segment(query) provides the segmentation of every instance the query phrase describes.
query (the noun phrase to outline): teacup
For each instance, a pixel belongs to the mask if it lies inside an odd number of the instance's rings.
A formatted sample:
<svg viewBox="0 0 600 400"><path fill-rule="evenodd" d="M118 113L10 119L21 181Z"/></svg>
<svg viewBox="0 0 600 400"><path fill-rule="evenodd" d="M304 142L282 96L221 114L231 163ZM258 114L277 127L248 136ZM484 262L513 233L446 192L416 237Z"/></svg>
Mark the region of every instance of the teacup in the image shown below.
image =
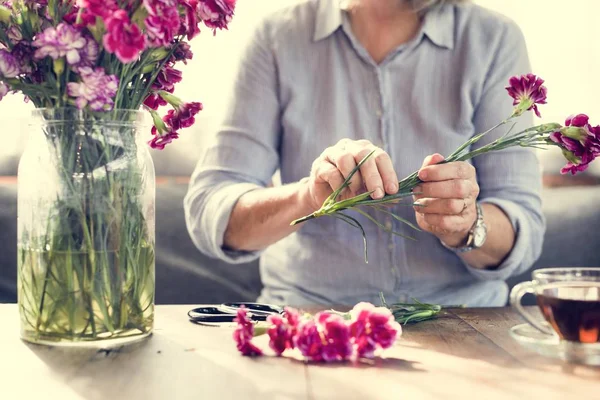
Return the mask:
<svg viewBox="0 0 600 400"><path fill-rule="evenodd" d="M548 268L535 270L532 275L534 280L517 284L510 292L510 303L532 326L549 335L557 335L562 340L581 343L600 343L600 268ZM547 323L546 324L534 317L522 306L521 299L527 293L533 293L536 297L538 306Z"/></svg>

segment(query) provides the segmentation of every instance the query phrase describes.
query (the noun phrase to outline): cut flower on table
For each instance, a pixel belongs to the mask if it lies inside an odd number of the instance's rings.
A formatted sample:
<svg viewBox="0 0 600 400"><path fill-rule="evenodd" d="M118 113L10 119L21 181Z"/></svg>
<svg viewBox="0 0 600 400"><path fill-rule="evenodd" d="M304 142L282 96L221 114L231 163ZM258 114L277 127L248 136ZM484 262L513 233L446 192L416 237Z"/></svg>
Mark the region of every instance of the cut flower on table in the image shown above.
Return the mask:
<svg viewBox="0 0 600 400"><path fill-rule="evenodd" d="M349 319L333 311L322 311L313 316L306 315L300 316L297 310L287 307L283 316L279 315L272 315L268 317L266 325L256 329L243 307L238 310L236 319L237 325L233 337L241 354L247 356L260 356L264 353L252 343L252 337L267 333L269 337L269 346L278 357L294 351L301 354L305 361L318 362L330 362L353 361L373 358L381 351L392 347L402 333L402 329L390 310L384 307L377 307L369 303L359 303L349 313Z"/></svg>

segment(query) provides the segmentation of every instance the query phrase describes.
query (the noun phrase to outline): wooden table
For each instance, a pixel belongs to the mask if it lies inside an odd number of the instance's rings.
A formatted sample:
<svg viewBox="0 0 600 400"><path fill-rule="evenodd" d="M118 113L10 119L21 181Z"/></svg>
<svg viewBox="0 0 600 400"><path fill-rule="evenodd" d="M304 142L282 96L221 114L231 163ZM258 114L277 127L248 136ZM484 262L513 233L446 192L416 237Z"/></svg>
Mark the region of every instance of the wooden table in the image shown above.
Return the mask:
<svg viewBox="0 0 600 400"><path fill-rule="evenodd" d="M18 313L16 305L0 305L0 399L75 399L108 400L163 399L173 400L240 399L469 399L483 400L498 399L600 399L600 368L579 366L541 357L522 348L508 336L508 328L522 322L512 310L503 308L451 310L438 319L407 326L399 343L371 365L364 364L308 365L298 360L272 357L248 358L239 355L231 338L231 330L227 328L203 327L189 323L185 314L192 306L158 306L156 310L156 330L149 340L113 351L81 350L43 347L24 343L19 339ZM267 337L256 338L258 344L266 348Z"/></svg>

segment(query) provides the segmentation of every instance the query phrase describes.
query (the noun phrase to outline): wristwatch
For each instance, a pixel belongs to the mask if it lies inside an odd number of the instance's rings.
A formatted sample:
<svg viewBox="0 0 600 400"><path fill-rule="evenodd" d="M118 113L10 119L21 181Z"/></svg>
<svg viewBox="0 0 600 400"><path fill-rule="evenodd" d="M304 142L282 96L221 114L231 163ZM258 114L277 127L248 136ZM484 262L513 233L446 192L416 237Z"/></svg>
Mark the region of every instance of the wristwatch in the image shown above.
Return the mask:
<svg viewBox="0 0 600 400"><path fill-rule="evenodd" d="M446 245L442 240L442 245L448 249L456 253L464 253L482 247L486 240L487 236L487 227L484 221L482 209L480 204L476 202L477 215L477 219L474 224L470 230L468 235L466 244L461 247L453 247Z"/></svg>

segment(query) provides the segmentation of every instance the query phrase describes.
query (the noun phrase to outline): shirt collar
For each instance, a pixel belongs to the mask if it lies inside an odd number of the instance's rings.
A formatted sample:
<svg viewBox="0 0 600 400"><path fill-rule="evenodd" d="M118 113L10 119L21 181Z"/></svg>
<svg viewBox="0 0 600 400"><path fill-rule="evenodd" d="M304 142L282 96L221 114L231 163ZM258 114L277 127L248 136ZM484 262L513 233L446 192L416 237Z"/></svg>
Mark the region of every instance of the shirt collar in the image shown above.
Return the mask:
<svg viewBox="0 0 600 400"><path fill-rule="evenodd" d="M452 49L454 45L454 27L455 23L454 8L447 5L436 8L430 11L425 15L423 24L422 33L430 39L435 45L446 48ZM343 11L340 0L319 0L314 33L313 40L318 41L324 39L332 34L341 26L343 21L342 16Z"/></svg>
<svg viewBox="0 0 600 400"><path fill-rule="evenodd" d="M432 42L437 46L449 49L453 49L454 45L455 19L455 11L453 6L449 5L443 5L428 12L424 17L422 32Z"/></svg>
<svg viewBox="0 0 600 400"><path fill-rule="evenodd" d="M319 41L333 34L342 24L342 13L343 11L341 5L340 0L319 0L318 5L315 28L313 39L315 41Z"/></svg>

